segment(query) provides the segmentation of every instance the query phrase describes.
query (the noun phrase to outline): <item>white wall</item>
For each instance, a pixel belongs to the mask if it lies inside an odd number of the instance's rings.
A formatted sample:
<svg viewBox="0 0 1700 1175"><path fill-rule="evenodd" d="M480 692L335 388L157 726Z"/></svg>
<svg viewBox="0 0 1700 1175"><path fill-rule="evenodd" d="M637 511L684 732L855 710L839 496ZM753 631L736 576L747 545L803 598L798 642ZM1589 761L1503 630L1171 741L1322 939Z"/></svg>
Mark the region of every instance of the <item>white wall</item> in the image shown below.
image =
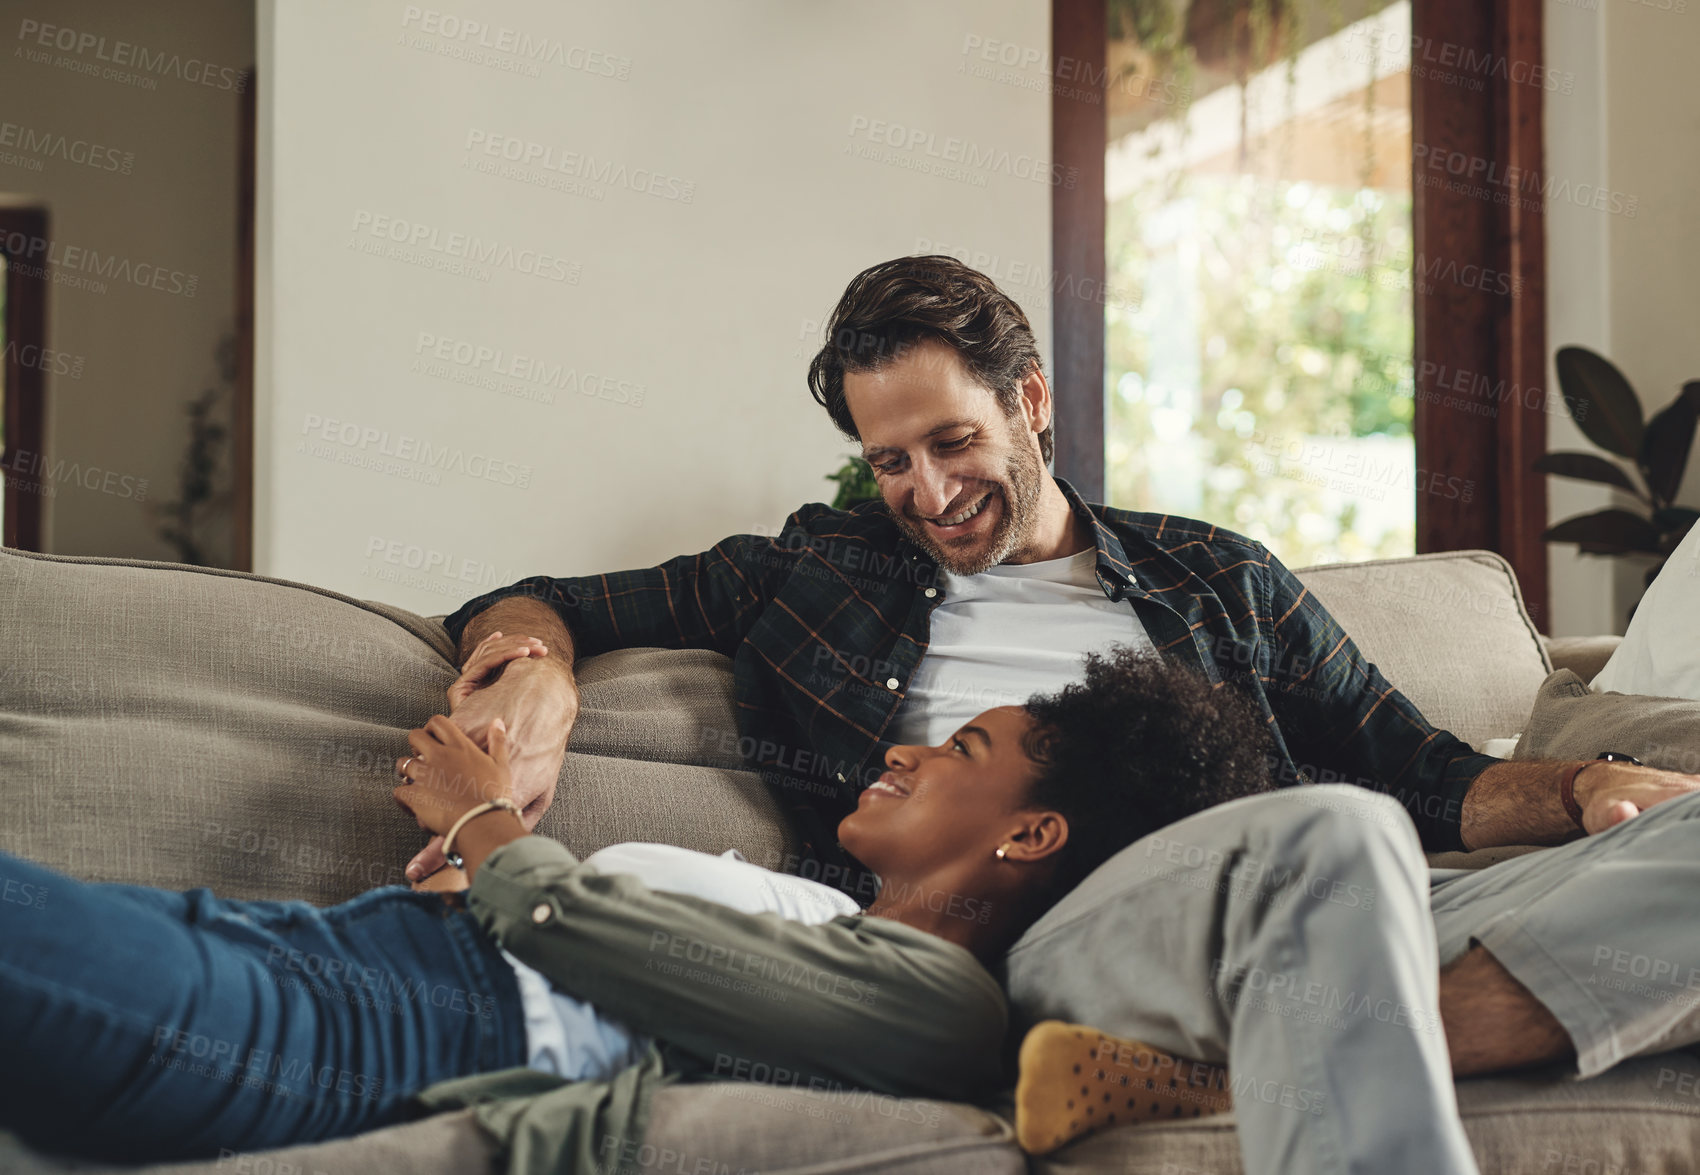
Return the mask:
<svg viewBox="0 0 1700 1175"><path fill-rule="evenodd" d="M1693 86L1694 63L1700 59L1700 3L1657 0L1651 5L1619 2L1606 5L1605 56L1611 88L1607 106L1607 139L1613 186L1639 202L1636 217L1611 217L1610 281L1613 359L1636 388L1648 417L1674 399L1683 383L1700 377L1700 220L1695 203L1700 196L1700 95ZM1624 560L1618 569L1617 630L1621 631L1628 607L1644 590L1643 575L1652 560ZM1700 456L1691 457L1678 501L1700 507Z"/></svg>
<svg viewBox="0 0 1700 1175"><path fill-rule="evenodd" d="M1571 93L1549 92L1545 102L1545 161L1548 173L1599 186L1609 186L1605 131L1608 94L1603 42L1604 13L1550 0L1545 0L1545 59L1560 77L1574 76ZM1548 201L1546 208L1547 256L1547 378L1549 388L1558 388L1552 356L1561 346L1576 344L1611 355L1611 301L1608 288L1609 216L1567 201ZM1585 635L1618 631L1611 561L1579 555L1574 544L1548 544L1552 613L1550 635ZM1548 477L1549 522L1611 506L1611 491L1580 482ZM1548 451L1595 451L1567 413L1548 415Z"/></svg>
<svg viewBox="0 0 1700 1175"><path fill-rule="evenodd" d="M1048 50L1049 6L1013 0L829 5L787 3L563 5L552 0L515 0L449 9L329 0L262 1L258 288L256 569L434 613L528 573L573 574L643 565L766 525L834 489L823 479L849 447L808 395L803 377L821 320L858 270L932 242L993 255L1049 347L1048 275L1051 188L1022 176L1049 158L1049 96L1037 88L973 75L963 46L998 40ZM424 335L538 360L576 375L551 404L453 380L493 369L444 359L431 375ZM512 264L482 264L483 278L407 264L374 229L421 236L417 257L449 263L465 235L514 249ZM570 171L530 170L560 191L478 168L505 162L478 149L500 135L547 152ZM430 485L420 444L466 464ZM522 39L564 58L515 72ZM901 150L872 139L881 121L900 127ZM511 392L541 389L518 378L494 377ZM526 273L541 253L546 277ZM461 16L487 27L467 34Z"/></svg>
<svg viewBox="0 0 1700 1175"><path fill-rule="evenodd" d="M216 0L53 0L0 0L0 197L47 204L54 250L48 294L48 346L60 354L46 369L45 549L54 553L176 559L149 507L176 496L179 463L189 442L185 404L218 380L215 347L234 324L236 283L238 72L253 64L253 13L249 4ZM209 527L206 554L221 565L230 558L230 525L227 513Z"/></svg>
<svg viewBox="0 0 1700 1175"><path fill-rule="evenodd" d="M1615 213L1548 200L1548 350L1575 342L1603 353L1625 372L1649 415L1671 402L1684 381L1700 377L1700 338L1695 325L1700 306L1700 224L1693 209L1700 189L1700 98L1688 80L1700 51L1700 5L1691 0L1595 0L1576 4L1549 0L1545 8L1548 63L1577 75L1573 94L1548 93L1545 112L1548 171L1557 179L1604 185L1614 193ZM1648 560L1583 558L1565 544L1551 549L1555 635L1623 631L1628 607L1641 593ZM1552 479L1550 516L1555 520L1612 504L1610 492ZM1549 448L1595 452L1568 417L1550 417ZM1699 457L1691 461L1679 501L1700 505Z"/></svg>

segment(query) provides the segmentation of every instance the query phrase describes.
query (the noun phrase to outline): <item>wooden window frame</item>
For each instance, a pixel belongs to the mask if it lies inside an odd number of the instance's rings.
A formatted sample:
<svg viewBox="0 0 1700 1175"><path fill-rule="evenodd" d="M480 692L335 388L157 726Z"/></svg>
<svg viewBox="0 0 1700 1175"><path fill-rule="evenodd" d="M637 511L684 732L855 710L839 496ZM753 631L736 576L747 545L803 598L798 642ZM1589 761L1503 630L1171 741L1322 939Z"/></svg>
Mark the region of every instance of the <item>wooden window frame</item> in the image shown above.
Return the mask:
<svg viewBox="0 0 1700 1175"><path fill-rule="evenodd" d="M1543 88L1509 80L1543 64L1541 0L1413 0L1413 45L1458 46L1447 55L1461 60L1492 54L1482 93L1469 90L1446 68L1412 71L1412 142L1443 167L1412 165L1415 254L1431 263L1505 275L1508 295L1453 281L1420 281L1414 290L1417 465L1433 475L1477 484L1473 502L1435 490L1417 496L1417 552L1481 548L1496 551L1511 563L1535 625L1546 632L1549 618L1546 481L1532 466L1546 448L1545 238L1542 199L1525 193L1513 178L1543 176ZM1498 182L1458 184L1458 192L1419 179L1448 178L1453 157L1498 176ZM1496 401L1492 414L1446 405L1462 388L1489 388L1464 394L1476 408ZM1504 201L1468 194L1469 188L1491 188Z"/></svg>
<svg viewBox="0 0 1700 1175"><path fill-rule="evenodd" d="M1069 481L1087 501L1104 501L1106 412L1105 373L1105 312L1097 299L1060 296L1063 289L1103 290L1106 276L1106 203L1107 95L1100 93L1095 103L1075 96L1079 87L1054 87L1051 105L1053 174L1076 174L1076 186L1052 185L1052 268L1058 276L1052 300L1052 383L1055 473ZM1107 15L1105 0L1052 0L1052 60L1072 59L1081 65L1079 77L1106 77Z"/></svg>
<svg viewBox="0 0 1700 1175"><path fill-rule="evenodd" d="M0 524L0 544L20 550L43 550L43 484L38 461L44 449L48 281L9 264L5 271L5 350L0 376L4 383L4 448L0 452L0 473L5 483L3 520ZM49 241L47 208L41 205L0 206L0 243L19 234L27 241ZM25 264L46 266L45 257L29 258L19 259ZM27 352L38 357L33 365L23 362ZM32 459L21 459L19 453L29 453Z"/></svg>
<svg viewBox="0 0 1700 1175"><path fill-rule="evenodd" d="M1549 604L1546 485L1532 464L1546 448L1545 244L1543 211L1538 196L1497 201L1416 181L1433 176L1412 162L1415 257L1505 275L1511 294L1492 293L1455 281L1414 282L1414 438L1421 485L1415 488L1417 553L1480 548L1498 552L1511 563L1536 626L1546 632ZM1543 89L1510 80L1526 70L1487 69L1481 92L1459 85L1452 69L1412 71L1412 145L1483 161L1501 176L1542 176ZM1088 300L1057 298L1052 307L1053 394L1056 420L1055 468L1090 500L1105 499L1105 339L1102 306ZM1053 267L1078 282L1102 284L1106 279L1104 161L1107 144L1107 107L1058 94L1052 96L1053 163L1079 172L1077 188L1052 187ZM1413 44L1454 46L1448 55L1538 66L1543 62L1541 0L1413 0ZM1052 0L1052 51L1102 76L1107 55L1106 0ZM1490 390L1476 400L1498 400L1492 413L1445 406L1460 383Z"/></svg>
<svg viewBox="0 0 1700 1175"><path fill-rule="evenodd" d="M247 70L238 113L238 234L235 333L235 382L231 421L232 515L231 563L234 570L253 571L254 472L255 243L257 128L257 70Z"/></svg>

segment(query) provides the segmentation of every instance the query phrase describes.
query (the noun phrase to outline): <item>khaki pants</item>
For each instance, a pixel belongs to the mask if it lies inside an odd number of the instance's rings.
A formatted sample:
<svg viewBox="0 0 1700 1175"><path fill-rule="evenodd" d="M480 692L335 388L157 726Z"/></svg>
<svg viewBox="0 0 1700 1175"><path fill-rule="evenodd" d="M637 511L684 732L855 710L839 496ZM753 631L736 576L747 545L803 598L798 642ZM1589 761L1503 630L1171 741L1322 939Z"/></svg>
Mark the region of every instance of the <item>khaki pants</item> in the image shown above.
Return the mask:
<svg viewBox="0 0 1700 1175"><path fill-rule="evenodd" d="M1479 941L1550 1009L1573 1038L1581 1076L1591 1076L1627 1057L1700 1040L1700 795L1662 804L1605 833L1475 871L1429 870L1408 817L1390 798L1345 785L1315 785L1241 800L1206 811L1127 847L1045 915L1012 949L1005 964L1011 1000L1022 1017L1075 1020L1194 1058L1227 1063L1247 1175L1477 1171L1457 1111L1437 1002L1439 967Z"/></svg>

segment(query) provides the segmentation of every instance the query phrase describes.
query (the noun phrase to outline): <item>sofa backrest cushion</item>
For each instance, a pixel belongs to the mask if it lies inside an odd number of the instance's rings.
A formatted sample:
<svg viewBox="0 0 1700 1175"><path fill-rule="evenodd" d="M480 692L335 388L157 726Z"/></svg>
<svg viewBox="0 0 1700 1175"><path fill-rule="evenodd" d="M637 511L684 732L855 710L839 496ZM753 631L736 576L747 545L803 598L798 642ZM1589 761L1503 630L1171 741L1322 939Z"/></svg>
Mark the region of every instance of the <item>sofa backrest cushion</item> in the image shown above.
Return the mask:
<svg viewBox="0 0 1700 1175"><path fill-rule="evenodd" d="M0 811L0 847L82 878L185 888L205 884L226 896L338 902L375 885L395 884L425 835L393 800L395 759L407 753L406 732L444 709L453 653L441 624L406 611L264 576L129 560L44 556L0 549ZM540 828L581 854L620 840L662 839L716 853L735 847L757 862L776 861L787 849L778 807L717 734L734 726L729 663L717 654L630 650L586 661L581 670L583 706L554 804Z"/></svg>
<svg viewBox="0 0 1700 1175"><path fill-rule="evenodd" d="M1526 610L1511 566L1495 552L1472 550L1348 564L1320 565L1294 571L1389 682L1415 703L1433 725L1449 731L1479 749L1486 740L1518 735L1529 715L1535 694L1552 669L1547 652Z"/></svg>
<svg viewBox="0 0 1700 1175"><path fill-rule="evenodd" d="M1700 700L1684 697L1674 698L1594 690L1572 670L1559 669L1541 687L1526 729L1513 754L1514 759L1589 760L1608 750L1631 755L1649 767L1688 774L1700 774Z"/></svg>

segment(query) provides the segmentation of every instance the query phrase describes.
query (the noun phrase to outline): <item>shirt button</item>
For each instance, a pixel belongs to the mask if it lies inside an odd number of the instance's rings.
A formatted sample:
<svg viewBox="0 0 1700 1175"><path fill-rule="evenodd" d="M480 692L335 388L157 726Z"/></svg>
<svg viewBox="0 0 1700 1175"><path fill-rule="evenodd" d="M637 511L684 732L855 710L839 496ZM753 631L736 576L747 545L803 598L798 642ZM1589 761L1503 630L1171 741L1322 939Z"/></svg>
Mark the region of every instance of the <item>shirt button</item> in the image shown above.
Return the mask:
<svg viewBox="0 0 1700 1175"><path fill-rule="evenodd" d="M532 910L531 915L532 921L537 924L542 924L550 920L552 913L551 907L546 903L540 903Z"/></svg>
<svg viewBox="0 0 1700 1175"><path fill-rule="evenodd" d="M925 597L930 599L937 596L937 590L933 588L927 588L924 593Z"/></svg>
<svg viewBox="0 0 1700 1175"><path fill-rule="evenodd" d="M899 680L894 677L887 679L886 685L888 689L895 691L899 685Z"/></svg>
<svg viewBox="0 0 1700 1175"><path fill-rule="evenodd" d="M844 773L840 772L836 774L836 780L841 783L845 782L845 778Z"/></svg>

